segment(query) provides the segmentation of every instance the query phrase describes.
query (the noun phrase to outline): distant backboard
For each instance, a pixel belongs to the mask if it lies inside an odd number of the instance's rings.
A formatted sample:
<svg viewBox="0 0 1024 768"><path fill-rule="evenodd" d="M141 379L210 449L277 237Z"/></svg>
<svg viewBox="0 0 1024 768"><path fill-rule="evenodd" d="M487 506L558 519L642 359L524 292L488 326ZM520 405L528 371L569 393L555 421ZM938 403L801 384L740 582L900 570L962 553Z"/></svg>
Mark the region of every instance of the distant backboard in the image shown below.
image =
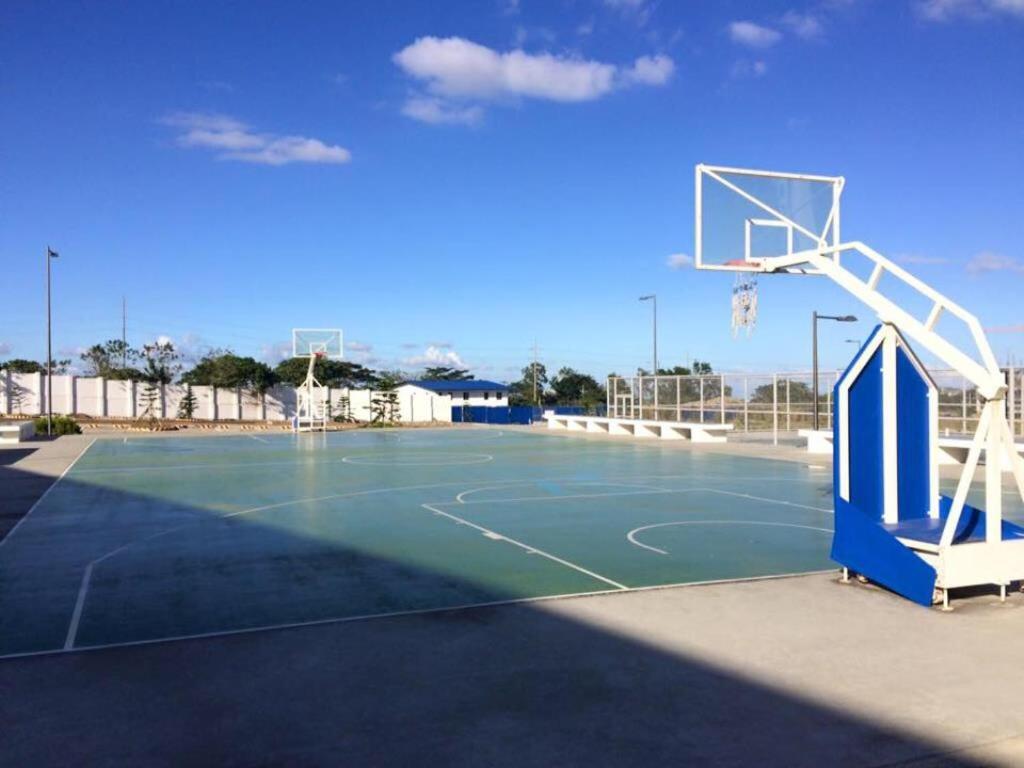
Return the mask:
<svg viewBox="0 0 1024 768"><path fill-rule="evenodd" d="M341 329L293 329L293 357L307 358L317 355L332 359L339 359L343 357L342 333Z"/></svg>
<svg viewBox="0 0 1024 768"><path fill-rule="evenodd" d="M805 251L825 249L839 244L840 220L840 199L844 183L843 178L702 165L696 166L695 189L695 263L699 269L731 271L773 271L766 259L789 256ZM806 273L814 271L804 265L784 268L779 271Z"/></svg>

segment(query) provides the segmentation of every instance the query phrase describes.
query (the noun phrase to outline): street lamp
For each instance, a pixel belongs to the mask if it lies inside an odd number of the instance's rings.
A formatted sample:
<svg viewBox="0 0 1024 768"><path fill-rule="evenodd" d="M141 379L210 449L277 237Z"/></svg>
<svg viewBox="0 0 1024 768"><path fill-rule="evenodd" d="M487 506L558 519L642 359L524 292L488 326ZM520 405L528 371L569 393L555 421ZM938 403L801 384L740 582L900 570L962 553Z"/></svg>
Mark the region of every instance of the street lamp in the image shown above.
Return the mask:
<svg viewBox="0 0 1024 768"><path fill-rule="evenodd" d="M817 328L819 320L830 320L838 322L856 322L857 318L852 315L836 316L819 314L816 310L812 314L812 332L813 366L812 376L813 384L813 430L819 430L819 396Z"/></svg>
<svg viewBox="0 0 1024 768"><path fill-rule="evenodd" d="M56 258L60 255L47 246L46 253L47 307L47 394L47 435L52 436L52 380L53 376L52 349L51 296L51 259Z"/></svg>
<svg viewBox="0 0 1024 768"><path fill-rule="evenodd" d="M652 375L657 376L658 372L657 343L657 302L656 293L639 297L639 301L652 301L653 311L653 370Z"/></svg>

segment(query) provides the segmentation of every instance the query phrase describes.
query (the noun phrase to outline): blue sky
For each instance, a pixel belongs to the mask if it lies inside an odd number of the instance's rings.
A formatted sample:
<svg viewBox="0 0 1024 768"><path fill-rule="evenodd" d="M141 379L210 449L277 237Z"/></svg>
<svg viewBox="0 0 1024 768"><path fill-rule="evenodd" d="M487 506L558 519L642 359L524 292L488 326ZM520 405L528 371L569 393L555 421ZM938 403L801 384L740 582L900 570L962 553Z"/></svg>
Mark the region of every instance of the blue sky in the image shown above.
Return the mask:
<svg viewBox="0 0 1024 768"><path fill-rule="evenodd" d="M810 310L858 313L866 322L822 329L823 364L839 367L854 349L843 341L869 333L868 312L823 279L786 277L761 279L761 321L751 339L732 340L729 327L730 277L685 268L693 247L693 166L700 162L845 175L843 233L889 255L981 317L1000 360L1024 357L1024 247L1024 3L1020 0L856 0L706 3L641 0L480 0L466 3L203 3L5 3L0 11L0 255L6 287L0 319L0 358L44 355L44 248L55 247L55 347L62 356L120 333L120 297L128 296L130 341L137 344L165 335L193 354L210 345L274 360L294 327L344 327L350 357L376 366L416 368L429 361L463 363L481 376L508 380L526 362L535 339L549 368L569 365L600 375L648 364L650 313L637 296L658 293L662 365L700 358L728 371L808 368Z"/></svg>

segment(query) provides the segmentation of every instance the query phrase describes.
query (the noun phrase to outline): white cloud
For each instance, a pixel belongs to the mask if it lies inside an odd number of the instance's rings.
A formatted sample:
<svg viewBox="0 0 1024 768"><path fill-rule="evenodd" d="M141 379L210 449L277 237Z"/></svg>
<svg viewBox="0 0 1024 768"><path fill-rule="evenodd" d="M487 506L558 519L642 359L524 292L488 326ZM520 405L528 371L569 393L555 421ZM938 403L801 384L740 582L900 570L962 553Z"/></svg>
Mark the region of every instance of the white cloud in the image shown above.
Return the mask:
<svg viewBox="0 0 1024 768"><path fill-rule="evenodd" d="M803 13L793 10L789 10L781 17L781 22L793 32L797 37L805 39L815 39L820 37L823 32L823 25L818 17L810 13Z"/></svg>
<svg viewBox="0 0 1024 768"><path fill-rule="evenodd" d="M282 361L291 358L293 350L291 342L285 341L278 341L261 345L259 356L263 361L273 366Z"/></svg>
<svg viewBox="0 0 1024 768"><path fill-rule="evenodd" d="M944 257L939 257L910 253L896 254L893 259L900 263L914 265L935 265L948 263L950 260Z"/></svg>
<svg viewBox="0 0 1024 768"><path fill-rule="evenodd" d="M160 121L181 131L176 140L181 147L218 150L218 158L260 164L278 166L293 163L326 164L342 164L351 161L351 152L340 146L327 144L317 139L300 136L280 136L268 133L258 133L242 122L224 115L200 113L179 112L167 116Z"/></svg>
<svg viewBox="0 0 1024 768"><path fill-rule="evenodd" d="M665 265L674 270L687 269L693 267L694 261L690 255L683 253L676 253L668 256Z"/></svg>
<svg viewBox="0 0 1024 768"><path fill-rule="evenodd" d="M475 125L483 119L483 108L477 105L458 105L449 103L437 97L425 96L411 96L404 104L401 110L402 114L413 119L432 124L452 124Z"/></svg>
<svg viewBox="0 0 1024 768"><path fill-rule="evenodd" d="M662 55L639 57L631 68L624 73L624 77L630 82L647 85L661 85L667 82L673 75L675 68L674 62L670 57Z"/></svg>
<svg viewBox="0 0 1024 768"><path fill-rule="evenodd" d="M423 354L409 357L402 361L405 365L414 367L431 366L442 366L465 369L469 367L462 360L458 353L451 349L446 350L434 345L428 345Z"/></svg>
<svg viewBox="0 0 1024 768"><path fill-rule="evenodd" d="M1018 333L1024 333L1024 324L1015 324L1017 325L1000 326L988 327L984 329L987 333L995 334Z"/></svg>
<svg viewBox="0 0 1024 768"><path fill-rule="evenodd" d="M604 5L609 8L620 13L623 16L633 21L639 26L643 26L647 24L653 12L653 3L648 0L604 0Z"/></svg>
<svg viewBox="0 0 1024 768"><path fill-rule="evenodd" d="M567 103L578 103L599 99L619 88L635 85L664 85L674 72L674 64L668 56L643 56L627 67L577 57L547 53L528 53L518 48L504 53L462 38L421 37L394 55L393 62L408 75L422 83L429 95L415 94L409 97L402 108L403 114L414 119L432 123L472 124L482 119L483 109L478 102L499 102L527 98Z"/></svg>
<svg viewBox="0 0 1024 768"><path fill-rule="evenodd" d="M956 18L983 19L1002 14L1024 18L1024 0L919 0L916 4L916 10L921 17L929 21L942 22L950 21Z"/></svg>
<svg viewBox="0 0 1024 768"><path fill-rule="evenodd" d="M782 36L777 30L748 21L743 20L731 22L728 27L729 35L734 42L754 48L766 48L778 43Z"/></svg>
<svg viewBox="0 0 1024 768"><path fill-rule="evenodd" d="M492 99L510 96L520 96L566 102L588 101L603 96L614 88L615 66L594 61L556 56L546 53L530 54L518 49L503 54L463 38L422 37L393 56L396 64L412 77L424 81L431 92L448 97L470 97Z"/></svg>
<svg viewBox="0 0 1024 768"><path fill-rule="evenodd" d="M1003 272L1024 273L1024 262L1015 258L994 252L984 251L973 256L966 264L966 271L972 275L979 275L991 272Z"/></svg>
<svg viewBox="0 0 1024 768"><path fill-rule="evenodd" d="M752 61L742 59L735 62L732 68L731 73L734 78L754 77L759 78L765 75L768 69L766 62L760 60Z"/></svg>
<svg viewBox="0 0 1024 768"><path fill-rule="evenodd" d="M355 352L368 352L372 351L373 347L371 344L364 343L353 340L345 341L345 349Z"/></svg>
<svg viewBox="0 0 1024 768"><path fill-rule="evenodd" d="M12 345L6 342L0 342L0 355L9 355L13 348Z"/></svg>

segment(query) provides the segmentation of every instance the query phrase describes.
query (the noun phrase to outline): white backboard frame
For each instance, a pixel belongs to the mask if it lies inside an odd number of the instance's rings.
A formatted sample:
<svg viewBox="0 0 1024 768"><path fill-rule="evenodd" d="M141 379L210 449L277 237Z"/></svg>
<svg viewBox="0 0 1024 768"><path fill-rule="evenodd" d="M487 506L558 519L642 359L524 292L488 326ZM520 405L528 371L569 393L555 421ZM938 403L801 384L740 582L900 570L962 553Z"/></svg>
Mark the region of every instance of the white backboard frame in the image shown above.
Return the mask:
<svg viewBox="0 0 1024 768"><path fill-rule="evenodd" d="M292 332L292 356L298 358L308 358L318 354L328 359L343 359L343 334L341 329L305 328L295 328Z"/></svg>
<svg viewBox="0 0 1024 768"><path fill-rule="evenodd" d="M833 249L829 257L838 260L839 251L835 250L840 244L840 200L845 181L844 177L802 174L699 164L695 170L695 267L703 270L741 272L789 272L805 274L821 274L806 264L795 266L791 263L780 265L772 264L778 259L792 261L795 232L817 243L817 252ZM725 178L723 174L826 184L832 188L832 204L822 231L814 232ZM707 262L704 252L704 183L719 184L762 211L763 217L745 219L743 236L744 248L730 263ZM759 227L783 228L786 232L787 252L758 257L752 256L752 232Z"/></svg>

